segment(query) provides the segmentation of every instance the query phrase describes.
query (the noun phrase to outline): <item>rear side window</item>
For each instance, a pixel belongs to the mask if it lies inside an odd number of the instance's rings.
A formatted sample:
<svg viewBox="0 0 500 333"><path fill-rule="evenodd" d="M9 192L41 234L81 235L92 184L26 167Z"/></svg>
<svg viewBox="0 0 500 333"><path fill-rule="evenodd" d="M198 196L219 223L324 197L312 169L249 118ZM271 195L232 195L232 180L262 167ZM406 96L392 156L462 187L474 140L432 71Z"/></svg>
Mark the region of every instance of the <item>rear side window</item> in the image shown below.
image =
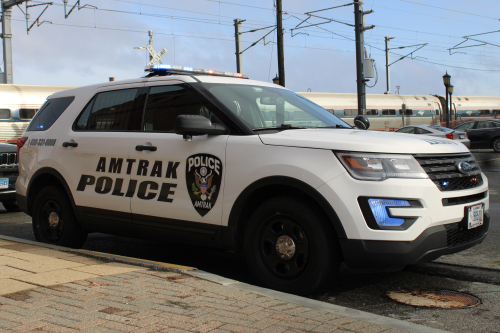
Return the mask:
<svg viewBox="0 0 500 333"><path fill-rule="evenodd" d="M0 119L10 119L11 117L11 113L10 109L0 109Z"/></svg>
<svg viewBox="0 0 500 333"><path fill-rule="evenodd" d="M22 108L19 111L19 115L20 119L32 119L34 116L37 110L38 109L34 109Z"/></svg>
<svg viewBox="0 0 500 333"><path fill-rule="evenodd" d="M74 100L74 97L65 97L61 98L57 98L48 100L44 103L28 127L27 131L44 131L51 127L60 116Z"/></svg>
<svg viewBox="0 0 500 333"><path fill-rule="evenodd" d="M136 117L139 111L138 108L139 103L137 99L139 88L133 88L131 89L117 90L99 93L91 101L85 108L78 118L74 128L76 130L101 131L122 131L135 130L136 122Z"/></svg>

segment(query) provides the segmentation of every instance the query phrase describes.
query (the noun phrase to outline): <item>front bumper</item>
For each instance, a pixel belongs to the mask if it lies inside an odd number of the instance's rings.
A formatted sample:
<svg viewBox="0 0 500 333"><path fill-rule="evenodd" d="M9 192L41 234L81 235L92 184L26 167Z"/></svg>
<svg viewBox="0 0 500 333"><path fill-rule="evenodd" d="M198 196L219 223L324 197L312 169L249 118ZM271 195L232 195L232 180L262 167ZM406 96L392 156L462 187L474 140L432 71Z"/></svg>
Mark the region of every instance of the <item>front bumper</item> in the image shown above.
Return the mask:
<svg viewBox="0 0 500 333"><path fill-rule="evenodd" d="M8 190L4 191L0 191L0 202L7 201L11 201L16 200L16 191L14 190Z"/></svg>
<svg viewBox="0 0 500 333"><path fill-rule="evenodd" d="M419 237L412 241L383 241L351 239L340 239L345 262L348 266L354 268L374 268L384 270L393 270L398 269L410 264L414 264L434 260L441 256L457 252L462 251L482 242L487 235L490 221L490 214L485 212L484 223L482 226L468 230L462 227L464 225L463 221L456 223L441 225L426 229Z"/></svg>

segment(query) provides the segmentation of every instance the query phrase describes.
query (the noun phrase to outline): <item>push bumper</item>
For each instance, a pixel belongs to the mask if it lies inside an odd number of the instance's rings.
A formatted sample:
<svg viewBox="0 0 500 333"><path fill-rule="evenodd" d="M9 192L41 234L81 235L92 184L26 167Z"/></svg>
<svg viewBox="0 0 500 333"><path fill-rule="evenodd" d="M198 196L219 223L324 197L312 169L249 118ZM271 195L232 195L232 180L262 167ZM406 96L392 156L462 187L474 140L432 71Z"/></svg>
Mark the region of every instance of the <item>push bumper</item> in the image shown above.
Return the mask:
<svg viewBox="0 0 500 333"><path fill-rule="evenodd" d="M340 240L345 261L348 266L354 268L373 268L387 270L394 270L399 269L407 265L435 260L440 256L462 251L482 242L486 236L488 231L490 219L489 213L485 213L483 225L472 229L466 229L463 222L454 223L428 228L417 238L413 241L382 241L366 240L346 239Z"/></svg>

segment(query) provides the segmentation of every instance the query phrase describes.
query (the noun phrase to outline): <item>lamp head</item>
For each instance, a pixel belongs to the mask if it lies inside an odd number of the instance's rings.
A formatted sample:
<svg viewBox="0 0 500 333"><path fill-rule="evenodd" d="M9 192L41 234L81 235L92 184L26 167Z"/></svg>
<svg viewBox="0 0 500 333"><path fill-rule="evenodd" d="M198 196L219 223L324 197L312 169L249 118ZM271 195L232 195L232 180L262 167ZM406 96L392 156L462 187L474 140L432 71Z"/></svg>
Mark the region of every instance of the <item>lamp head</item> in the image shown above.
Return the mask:
<svg viewBox="0 0 500 333"><path fill-rule="evenodd" d="M450 85L450 81L451 77L447 72L445 73L447 74L443 75L443 82L445 86L446 86Z"/></svg>

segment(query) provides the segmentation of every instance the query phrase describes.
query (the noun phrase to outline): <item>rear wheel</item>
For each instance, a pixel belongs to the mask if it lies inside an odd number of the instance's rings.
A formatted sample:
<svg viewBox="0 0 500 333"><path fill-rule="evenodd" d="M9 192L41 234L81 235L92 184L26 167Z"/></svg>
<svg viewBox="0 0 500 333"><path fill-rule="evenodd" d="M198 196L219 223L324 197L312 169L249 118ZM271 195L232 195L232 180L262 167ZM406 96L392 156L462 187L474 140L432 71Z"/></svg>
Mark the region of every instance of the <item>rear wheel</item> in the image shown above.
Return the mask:
<svg viewBox="0 0 500 333"><path fill-rule="evenodd" d="M36 197L33 208L32 222L34 234L37 241L57 245L75 248L79 248L83 246L87 238L87 234L83 228L79 225L74 214L71 203L65 192L61 188L53 186L48 186L41 190Z"/></svg>
<svg viewBox="0 0 500 333"><path fill-rule="evenodd" d="M16 201L14 200L10 201L3 201L2 203L5 209L9 212L18 212L19 210L19 208Z"/></svg>
<svg viewBox="0 0 500 333"><path fill-rule="evenodd" d="M245 252L248 264L254 276L263 286L281 291L305 295L315 292L320 292L327 288L334 280L339 269L341 258L341 252L337 237L332 227L317 210L305 202L294 197L287 197L283 196L270 199L257 208L250 218L245 237Z"/></svg>
<svg viewBox="0 0 500 333"><path fill-rule="evenodd" d="M492 145L495 152L500 152L500 138L496 138L495 140L494 138L493 144L494 145Z"/></svg>

